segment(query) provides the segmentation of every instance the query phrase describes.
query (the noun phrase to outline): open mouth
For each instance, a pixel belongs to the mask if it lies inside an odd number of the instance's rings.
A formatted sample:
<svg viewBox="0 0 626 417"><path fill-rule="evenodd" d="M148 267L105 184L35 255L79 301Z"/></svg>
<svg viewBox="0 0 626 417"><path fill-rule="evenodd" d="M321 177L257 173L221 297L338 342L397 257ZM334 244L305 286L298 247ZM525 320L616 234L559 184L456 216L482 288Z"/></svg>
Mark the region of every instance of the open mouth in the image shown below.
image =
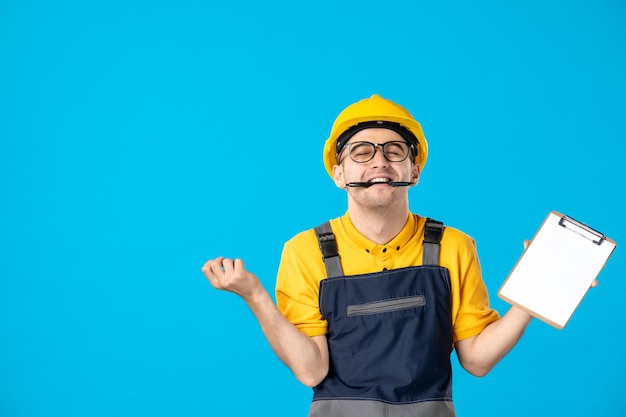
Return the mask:
<svg viewBox="0 0 626 417"><path fill-rule="evenodd" d="M369 180L368 183L373 184L387 184L391 183L391 179L386 177L377 177L379 178L374 178Z"/></svg>

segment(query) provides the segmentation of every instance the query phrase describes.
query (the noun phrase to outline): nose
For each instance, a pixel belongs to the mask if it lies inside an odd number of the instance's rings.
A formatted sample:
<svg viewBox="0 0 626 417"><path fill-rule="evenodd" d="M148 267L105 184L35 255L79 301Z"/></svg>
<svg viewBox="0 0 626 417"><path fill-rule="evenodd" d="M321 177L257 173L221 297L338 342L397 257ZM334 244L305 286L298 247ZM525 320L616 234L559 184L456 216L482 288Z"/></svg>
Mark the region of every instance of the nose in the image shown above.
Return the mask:
<svg viewBox="0 0 626 417"><path fill-rule="evenodd" d="M383 145L379 144L375 144L375 148L374 155L372 159L373 166L378 167L383 166L387 166L388 162L388 161L384 155L383 150Z"/></svg>

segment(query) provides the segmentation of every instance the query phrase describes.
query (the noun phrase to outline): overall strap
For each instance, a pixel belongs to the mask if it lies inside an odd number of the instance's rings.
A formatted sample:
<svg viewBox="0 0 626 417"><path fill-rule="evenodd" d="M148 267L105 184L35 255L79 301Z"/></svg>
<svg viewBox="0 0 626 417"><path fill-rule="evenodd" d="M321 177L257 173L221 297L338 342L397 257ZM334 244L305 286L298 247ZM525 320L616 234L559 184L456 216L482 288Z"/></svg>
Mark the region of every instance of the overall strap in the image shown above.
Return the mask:
<svg viewBox="0 0 626 417"><path fill-rule="evenodd" d="M439 265L440 243L444 227L442 222L427 218L426 221L424 233L423 248L423 254L422 265Z"/></svg>
<svg viewBox="0 0 626 417"><path fill-rule="evenodd" d="M343 276L343 271L337 247L335 236L331 229L329 221L321 225L314 228L318 241L327 273L327 277L334 277ZM442 222L427 218L425 226L423 244L423 254L422 265L439 265L440 243L444 227Z"/></svg>
<svg viewBox="0 0 626 417"><path fill-rule="evenodd" d="M328 279L329 278L343 276L343 271L338 253L337 244L334 233L332 231L329 222L326 222L321 225L314 228L318 240L325 266Z"/></svg>

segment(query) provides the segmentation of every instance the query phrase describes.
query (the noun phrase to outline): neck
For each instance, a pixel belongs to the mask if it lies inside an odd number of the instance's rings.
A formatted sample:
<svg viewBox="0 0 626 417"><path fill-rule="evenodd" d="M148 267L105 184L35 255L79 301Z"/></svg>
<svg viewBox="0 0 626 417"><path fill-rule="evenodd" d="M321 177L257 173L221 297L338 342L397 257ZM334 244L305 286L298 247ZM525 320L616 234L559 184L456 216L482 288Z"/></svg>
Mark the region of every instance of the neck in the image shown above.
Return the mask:
<svg viewBox="0 0 626 417"><path fill-rule="evenodd" d="M392 240L403 228L406 224L409 212L408 208L408 204L401 204L380 208L372 208L368 209L348 203L348 210L350 219L356 229L369 240L377 244L385 244Z"/></svg>

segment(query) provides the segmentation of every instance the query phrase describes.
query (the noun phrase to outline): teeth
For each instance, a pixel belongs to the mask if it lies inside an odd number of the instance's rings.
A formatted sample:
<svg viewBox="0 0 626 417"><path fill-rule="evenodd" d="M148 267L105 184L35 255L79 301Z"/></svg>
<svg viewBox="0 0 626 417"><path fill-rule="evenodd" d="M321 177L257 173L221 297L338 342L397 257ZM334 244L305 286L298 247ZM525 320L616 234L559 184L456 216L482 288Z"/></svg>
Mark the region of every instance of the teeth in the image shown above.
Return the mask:
<svg viewBox="0 0 626 417"><path fill-rule="evenodd" d="M368 181L371 183L386 183L390 182L389 178L375 178Z"/></svg>

